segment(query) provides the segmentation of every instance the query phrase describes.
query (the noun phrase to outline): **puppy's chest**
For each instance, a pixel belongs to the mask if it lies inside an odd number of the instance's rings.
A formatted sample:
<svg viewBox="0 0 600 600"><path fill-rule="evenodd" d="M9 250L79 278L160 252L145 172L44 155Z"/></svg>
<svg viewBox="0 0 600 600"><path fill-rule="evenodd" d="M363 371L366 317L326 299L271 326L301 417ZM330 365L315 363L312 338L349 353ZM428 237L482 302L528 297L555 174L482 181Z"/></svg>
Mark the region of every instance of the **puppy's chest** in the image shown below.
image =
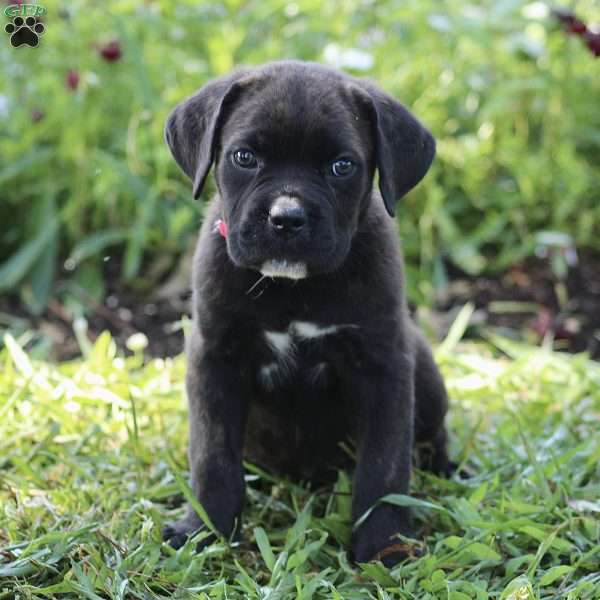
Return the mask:
<svg viewBox="0 0 600 600"><path fill-rule="evenodd" d="M304 383L313 386L321 386L326 384L338 370L340 359L340 354L351 338L355 338L360 328L356 325L348 323L327 325L306 321L290 321L289 327L281 329L263 329L259 335L257 383L266 390L273 390L286 385Z"/></svg>

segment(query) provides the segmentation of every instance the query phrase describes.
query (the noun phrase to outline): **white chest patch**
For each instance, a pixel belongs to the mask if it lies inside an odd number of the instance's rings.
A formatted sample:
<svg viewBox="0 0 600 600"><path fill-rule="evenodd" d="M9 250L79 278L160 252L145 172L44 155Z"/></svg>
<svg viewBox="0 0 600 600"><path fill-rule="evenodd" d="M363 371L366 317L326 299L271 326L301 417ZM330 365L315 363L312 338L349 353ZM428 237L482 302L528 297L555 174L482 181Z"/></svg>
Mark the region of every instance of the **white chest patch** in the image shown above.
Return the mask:
<svg viewBox="0 0 600 600"><path fill-rule="evenodd" d="M279 363L273 362L265 365L260 368L260 378L262 383L267 389L272 390L276 385L278 381L281 376L282 372L280 368Z"/></svg>
<svg viewBox="0 0 600 600"><path fill-rule="evenodd" d="M267 343L276 354L280 356L283 356L287 354L291 351L292 341L290 334L285 332L265 331L264 333Z"/></svg>
<svg viewBox="0 0 600 600"><path fill-rule="evenodd" d="M293 374L297 367L297 357L298 345L304 342L316 341L326 336L333 335L345 328L355 328L359 326L352 324L344 324L325 326L306 321L292 321L286 331L264 331L265 340L274 355L274 360L260 367L260 378L264 386L268 389L273 389L277 383ZM328 365L324 362L318 364L313 370L313 377L315 381L319 380Z"/></svg>

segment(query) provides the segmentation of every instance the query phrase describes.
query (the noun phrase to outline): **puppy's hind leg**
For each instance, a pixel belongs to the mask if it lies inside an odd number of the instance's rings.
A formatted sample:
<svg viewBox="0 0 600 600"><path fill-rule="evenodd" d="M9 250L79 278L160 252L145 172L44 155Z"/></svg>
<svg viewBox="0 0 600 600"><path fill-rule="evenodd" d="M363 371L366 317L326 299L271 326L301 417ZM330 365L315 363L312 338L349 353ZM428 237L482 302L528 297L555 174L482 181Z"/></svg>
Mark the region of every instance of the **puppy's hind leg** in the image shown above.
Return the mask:
<svg viewBox="0 0 600 600"><path fill-rule="evenodd" d="M428 344L415 327L416 354L415 375L415 439L419 453L420 466L437 474L448 476L454 471L455 466L449 459L447 452L447 434L444 420L448 406L448 398L443 379L435 362Z"/></svg>

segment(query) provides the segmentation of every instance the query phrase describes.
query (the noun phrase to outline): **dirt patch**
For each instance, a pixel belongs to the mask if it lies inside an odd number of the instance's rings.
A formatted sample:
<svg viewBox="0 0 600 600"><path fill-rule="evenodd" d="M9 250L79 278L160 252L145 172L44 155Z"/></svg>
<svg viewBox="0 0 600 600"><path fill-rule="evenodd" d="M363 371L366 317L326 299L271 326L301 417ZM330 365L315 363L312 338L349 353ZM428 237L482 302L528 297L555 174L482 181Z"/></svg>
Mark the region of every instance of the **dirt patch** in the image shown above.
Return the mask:
<svg viewBox="0 0 600 600"><path fill-rule="evenodd" d="M544 340L551 341L556 349L574 352L588 352L594 359L600 359L600 254L589 251L579 252L577 264L569 268L564 278L557 277L549 259L530 259L512 267L500 276L471 278L457 270L450 267L451 282L438 307L443 313L467 302L473 302L477 310L477 322L497 328L509 335L534 343L540 343Z"/></svg>

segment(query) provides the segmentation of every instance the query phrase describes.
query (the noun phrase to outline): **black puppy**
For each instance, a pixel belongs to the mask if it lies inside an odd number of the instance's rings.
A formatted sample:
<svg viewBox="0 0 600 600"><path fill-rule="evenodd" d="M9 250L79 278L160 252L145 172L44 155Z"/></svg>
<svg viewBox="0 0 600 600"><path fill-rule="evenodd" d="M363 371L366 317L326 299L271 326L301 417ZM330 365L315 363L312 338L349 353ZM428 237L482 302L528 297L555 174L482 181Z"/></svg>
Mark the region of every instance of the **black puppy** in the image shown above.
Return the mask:
<svg viewBox="0 0 600 600"><path fill-rule="evenodd" d="M352 511L354 521L387 493L409 493L412 442L430 442L430 467L439 473L449 470L444 422L447 404L445 387L428 347L408 316L403 286L403 265L393 217L395 202L422 179L434 158L435 142L431 135L403 106L370 83L315 64L287 61L239 71L211 82L175 108L166 125L166 140L179 166L193 181L193 197L198 197L214 161L218 193L206 213L196 252L193 282L193 327L188 343L187 388L190 412L190 464L192 489L218 530L229 537L237 529L244 502L243 456L302 478L320 479L345 462L338 442L351 438L357 445ZM354 533L352 550L356 562L379 558L391 565L403 556L395 534L411 535L408 509L381 503ZM191 506L185 519L165 529L164 537L177 547L203 524ZM381 196L372 187L376 168Z"/></svg>

